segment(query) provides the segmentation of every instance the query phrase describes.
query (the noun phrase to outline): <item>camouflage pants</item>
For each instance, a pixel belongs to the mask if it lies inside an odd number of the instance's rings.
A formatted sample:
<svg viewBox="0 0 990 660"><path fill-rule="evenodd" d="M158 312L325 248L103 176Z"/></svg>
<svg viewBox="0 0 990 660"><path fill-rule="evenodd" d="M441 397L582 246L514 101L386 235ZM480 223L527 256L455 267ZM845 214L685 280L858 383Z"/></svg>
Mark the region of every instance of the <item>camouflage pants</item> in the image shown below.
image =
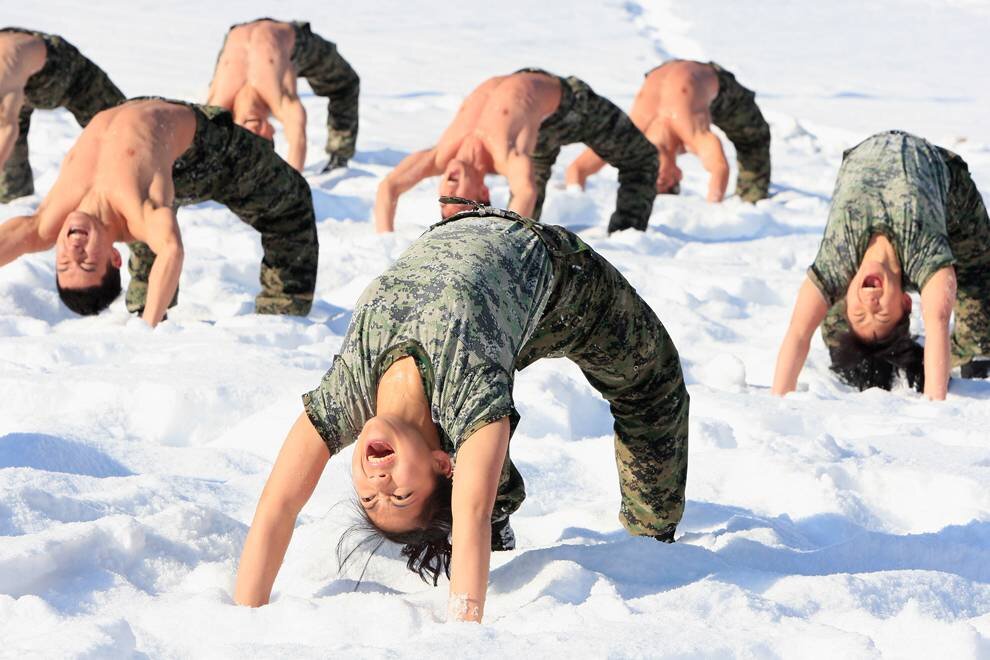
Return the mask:
<svg viewBox="0 0 990 660"><path fill-rule="evenodd" d="M515 367L520 370L542 357L567 357L578 365L591 385L609 402L614 421L616 458L621 490L620 522L634 535L661 536L672 534L682 516L687 473L689 396L685 388L677 350L655 313L616 269L573 234L558 226L533 224L551 252L554 263L554 289L537 329L521 350ZM500 484L493 517L498 518L516 511L525 496L522 479L509 461Z"/></svg>
<svg viewBox="0 0 990 660"><path fill-rule="evenodd" d="M358 104L360 88L360 77L337 50L336 45L313 33L308 22L292 22L295 32L295 43L291 59L298 76L305 78L316 95L328 98L327 139L325 150L328 155L348 160L354 156L359 121Z"/></svg>
<svg viewBox="0 0 990 660"><path fill-rule="evenodd" d="M946 224L954 254L958 260L955 266L957 281L957 294L954 309L955 323L951 339L953 365L967 364L976 357L990 357L990 220L982 197L970 176L967 164L956 154L940 147L938 149L949 170L950 176L946 213Z"/></svg>
<svg viewBox="0 0 990 660"><path fill-rule="evenodd" d="M42 39L46 47L46 59L43 68L29 78L25 86L25 101L18 118L18 136L11 154L0 173L0 203L34 193L32 170L29 161L28 138L31 116L35 108L52 109L64 107L70 111L81 126L85 127L97 112L121 103L125 97L101 69L83 55L70 43L59 36L15 28L3 28L0 32L14 32L33 35Z"/></svg>
<svg viewBox="0 0 990 660"><path fill-rule="evenodd" d="M618 170L619 185L615 210L611 216L608 228L609 232L630 228L645 230L649 221L655 195L655 184L659 166L656 149L621 109L607 99L596 94L586 83L575 77L560 78L562 96L558 109L542 122L532 159L538 195L533 214L534 219L539 219L552 169L562 146L573 143L584 143L600 157ZM522 72L547 73L538 69L523 69Z"/></svg>
<svg viewBox="0 0 990 660"><path fill-rule="evenodd" d="M226 206L242 220L260 232L264 255L260 272L261 290L256 299L257 313L307 315L311 307L315 287L318 258L318 243L311 191L305 179L274 152L267 141L234 124L230 113L222 108L171 101L193 108L198 124L192 144L176 161L172 170L177 206L212 200ZM145 243L132 243L129 264L131 279L126 298L128 311L142 311L146 300L148 278L155 256Z"/></svg>
<svg viewBox="0 0 990 660"><path fill-rule="evenodd" d="M722 130L736 148L738 171L736 194L746 202L755 202L768 196L771 170L770 155L770 129L755 101L755 93L739 84L734 75L713 62L709 62L718 77L719 90L710 107L712 122Z"/></svg>

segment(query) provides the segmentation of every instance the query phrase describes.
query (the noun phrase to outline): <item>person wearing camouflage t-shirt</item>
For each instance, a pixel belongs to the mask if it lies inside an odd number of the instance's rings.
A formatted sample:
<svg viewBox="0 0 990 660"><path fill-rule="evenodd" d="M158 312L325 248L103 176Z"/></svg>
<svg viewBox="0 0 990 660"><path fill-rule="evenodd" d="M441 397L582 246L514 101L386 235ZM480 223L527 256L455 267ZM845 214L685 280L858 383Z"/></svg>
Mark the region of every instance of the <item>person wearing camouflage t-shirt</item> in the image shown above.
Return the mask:
<svg viewBox="0 0 990 660"><path fill-rule="evenodd" d="M29 160L28 137L32 113L36 109L52 109L63 107L71 112L80 126L85 128L96 113L123 102L125 97L102 70L62 37L41 32L10 27L0 29L0 203L34 193L33 176Z"/></svg>
<svg viewBox="0 0 990 660"><path fill-rule="evenodd" d="M290 530L295 513L308 496L327 460L353 443L352 476L363 511L385 537L404 544L410 569L434 580L453 562L451 594L479 604L465 618L479 618L486 580L472 581L458 565L487 566L489 549L512 547L505 523L524 498L523 482L507 456L509 439L519 419L513 398L514 373L542 357L566 357L577 363L591 384L609 401L615 421L615 453L621 488L620 520L629 532L671 542L683 511L686 476L689 402L676 349L656 315L618 271L571 232L489 207L473 207L433 226L365 290L357 303L344 341L319 387L303 396L305 411L291 431L263 495L242 558L236 597L241 604L265 602L275 573L260 578L258 567L277 567L285 545L268 540L281 529ZM268 508L287 498L295 502L284 518ZM445 199L449 203L471 206L465 199Z"/></svg>
<svg viewBox="0 0 990 660"><path fill-rule="evenodd" d="M836 371L859 386L889 386L894 371L903 370L909 381L934 399L944 399L951 365L963 365L963 376L977 375L978 358L990 355L990 218L965 164L957 155L908 133L890 131L874 135L844 154L822 243L800 292L788 332L778 358L773 391L779 395L793 390L807 352L811 334L820 324ZM906 290L920 291L925 334L924 350L913 344L907 331L912 304ZM954 309L957 322L950 337L948 323ZM860 365L851 358L858 354Z"/></svg>
<svg viewBox="0 0 990 660"><path fill-rule="evenodd" d="M152 327L161 321L168 306L174 303L185 253L174 210L181 205L212 199L223 204L260 233L264 255L260 273L262 290L255 300L258 313L306 315L312 304L317 268L318 246L311 192L306 181L257 136L234 124L227 110L162 99L136 99L96 115L65 158L57 181L33 215L12 218L0 226L0 267L24 253L56 248L56 285L64 303L79 314L97 314L119 295L121 257L112 244L118 241L131 243L131 282L127 298L128 310L138 312Z"/></svg>

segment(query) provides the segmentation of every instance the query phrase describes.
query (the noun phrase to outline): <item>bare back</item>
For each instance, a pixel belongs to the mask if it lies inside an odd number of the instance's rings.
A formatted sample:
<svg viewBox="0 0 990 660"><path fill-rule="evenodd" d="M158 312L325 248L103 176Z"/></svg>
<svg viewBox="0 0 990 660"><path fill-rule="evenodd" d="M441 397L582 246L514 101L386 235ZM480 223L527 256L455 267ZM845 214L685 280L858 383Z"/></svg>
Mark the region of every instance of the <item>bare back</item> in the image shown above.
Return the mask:
<svg viewBox="0 0 990 660"><path fill-rule="evenodd" d="M682 153L686 150L697 153L696 140L698 135L710 132L711 117L709 107L718 93L718 78L710 65L691 61L673 61L654 69L647 77L635 100L631 116L633 120L651 142L661 148L666 148L675 153Z"/></svg>
<svg viewBox="0 0 990 660"><path fill-rule="evenodd" d="M438 168L442 169L463 148L465 141L480 141L491 157L496 172L501 172L509 153L531 155L536 145L540 124L559 107L561 96L560 80L548 74L524 72L490 78L479 86L465 99L453 121L438 141L436 156Z"/></svg>
<svg viewBox="0 0 990 660"><path fill-rule="evenodd" d="M175 199L171 172L173 164L192 143L196 129L195 112L188 107L158 100L138 100L98 113L84 130L63 161L57 181L39 208L41 234L57 233L67 214L80 208L100 217L105 223L115 224L124 240L143 239L144 228L141 224L146 204L155 208L170 207Z"/></svg>
<svg viewBox="0 0 990 660"><path fill-rule="evenodd" d="M295 97L297 76L291 61L295 38L295 31L290 24L268 20L262 20L231 28L218 61L207 103L233 110L239 95L257 95L269 108L278 111L285 96Z"/></svg>

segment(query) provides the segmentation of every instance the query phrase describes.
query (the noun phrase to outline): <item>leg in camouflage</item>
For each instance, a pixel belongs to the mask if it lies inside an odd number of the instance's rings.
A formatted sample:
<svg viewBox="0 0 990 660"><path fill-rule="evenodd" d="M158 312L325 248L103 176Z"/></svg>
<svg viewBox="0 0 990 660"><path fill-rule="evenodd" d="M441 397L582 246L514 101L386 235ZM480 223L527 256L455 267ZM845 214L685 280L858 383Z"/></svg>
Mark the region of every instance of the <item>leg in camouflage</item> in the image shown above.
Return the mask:
<svg viewBox="0 0 990 660"><path fill-rule="evenodd" d="M304 178L276 154L267 141L234 124L230 113L222 108L169 101L191 107L196 114L197 127L192 146L174 163L172 173L177 206L211 200L225 205L243 221L261 233L263 256L260 274L262 289L256 299L256 312L271 314L307 315L312 306L319 252L311 192ZM128 305L144 305L144 293L137 287L134 292L128 291ZM141 261L133 264L138 270L150 267L146 252Z"/></svg>
<svg viewBox="0 0 990 660"><path fill-rule="evenodd" d="M624 112L610 101L596 94L586 83L575 77L561 79L562 97L558 110L541 124L536 147L532 156L538 194L534 218L539 218L551 169L563 145L579 142L585 144L604 160L618 169L619 189L617 193L616 206L609 223L609 232L630 228L646 230L655 197L655 184L659 166L656 150Z"/></svg>
<svg viewBox="0 0 990 660"><path fill-rule="evenodd" d="M949 169L950 177L946 214L946 224L953 252L956 257L957 295L954 311L955 324L951 338L953 365L965 365L980 357L990 357L990 220L982 197L971 178L967 164L957 155L947 150L938 148Z"/></svg>
<svg viewBox="0 0 990 660"><path fill-rule="evenodd" d="M670 539L683 513L688 454L688 421L689 403L676 348L655 314L618 271L571 233L559 227L545 226L540 234L557 236L571 250L557 250L554 256L555 278L554 292L538 328L517 359L519 369L542 357L568 357L578 365L590 383L608 400L615 422L615 448L622 498L619 519L630 533Z"/></svg>
<svg viewBox="0 0 990 660"><path fill-rule="evenodd" d="M26 101L19 114L18 127L19 133L13 149L0 175L0 203L6 203L16 198L32 194L34 190L32 172L29 160L28 141L28 134L33 107Z"/></svg>
<svg viewBox="0 0 990 660"><path fill-rule="evenodd" d="M358 128L358 103L360 88L360 79L352 67L338 52L335 44L324 39L312 32L308 22L294 22L295 44L291 58L298 75L306 79L316 95L328 98L327 130L328 134L325 150L332 160L343 166L354 155Z"/></svg>
<svg viewBox="0 0 990 660"><path fill-rule="evenodd" d="M770 129L755 101L755 93L739 84L734 75L715 63L710 62L718 77L719 91L710 108L712 122L723 131L736 149L738 170L736 193L743 201L754 202L768 197L771 170L770 155Z"/></svg>

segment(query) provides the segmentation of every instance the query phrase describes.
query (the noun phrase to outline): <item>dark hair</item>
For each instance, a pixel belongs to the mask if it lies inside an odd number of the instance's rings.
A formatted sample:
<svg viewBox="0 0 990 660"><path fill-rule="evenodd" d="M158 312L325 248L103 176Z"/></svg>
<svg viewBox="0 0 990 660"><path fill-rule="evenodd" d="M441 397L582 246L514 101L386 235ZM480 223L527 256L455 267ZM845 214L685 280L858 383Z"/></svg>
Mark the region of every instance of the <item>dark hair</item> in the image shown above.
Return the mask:
<svg viewBox="0 0 990 660"><path fill-rule="evenodd" d="M887 337L874 342L864 342L847 327L826 337L831 359L831 369L846 383L856 387L861 391L873 387L891 390L897 373L903 373L910 386L921 392L924 388L923 349L910 334L910 314L905 314Z"/></svg>
<svg viewBox="0 0 990 660"><path fill-rule="evenodd" d="M450 541L452 522L451 500L452 484L450 477L438 473L434 490L426 501L423 512L421 526L415 529L403 532L388 532L377 527L360 504L355 504L361 515L361 520L343 533L337 545L338 568L342 569L359 549L372 543L376 543L368 558L368 562L385 541L404 546L400 554L407 559L406 567L425 581L437 586L442 571L449 579L452 548ZM347 551L345 547L346 539L355 534L365 534L363 538Z"/></svg>
<svg viewBox="0 0 990 660"><path fill-rule="evenodd" d="M121 284L120 269L108 262L105 274L98 285L82 288L64 288L60 285L56 273L56 285L59 296L65 305L75 313L85 316L98 314L109 306L121 293Z"/></svg>

